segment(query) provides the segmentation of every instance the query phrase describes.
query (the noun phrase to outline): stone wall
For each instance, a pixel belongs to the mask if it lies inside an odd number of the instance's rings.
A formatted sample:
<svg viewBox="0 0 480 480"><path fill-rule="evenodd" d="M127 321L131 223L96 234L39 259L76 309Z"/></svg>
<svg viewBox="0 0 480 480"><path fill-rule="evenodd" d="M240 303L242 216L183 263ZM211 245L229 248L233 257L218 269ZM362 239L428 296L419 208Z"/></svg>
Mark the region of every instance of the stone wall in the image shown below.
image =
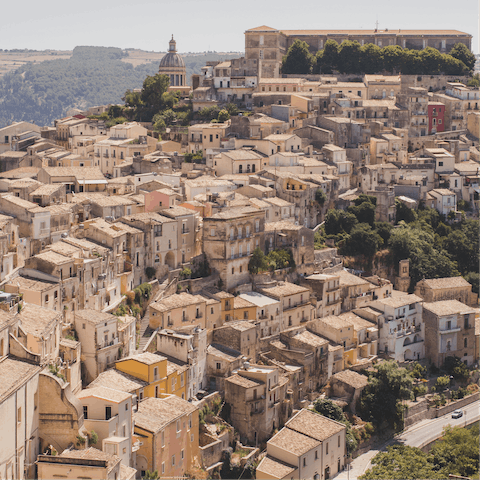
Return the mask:
<svg viewBox="0 0 480 480"><path fill-rule="evenodd" d="M437 418L477 401L480 397L479 392L474 394L470 395L442 407L429 406L427 398L420 399L417 403L409 405L404 417L404 426L407 427L423 420Z"/></svg>

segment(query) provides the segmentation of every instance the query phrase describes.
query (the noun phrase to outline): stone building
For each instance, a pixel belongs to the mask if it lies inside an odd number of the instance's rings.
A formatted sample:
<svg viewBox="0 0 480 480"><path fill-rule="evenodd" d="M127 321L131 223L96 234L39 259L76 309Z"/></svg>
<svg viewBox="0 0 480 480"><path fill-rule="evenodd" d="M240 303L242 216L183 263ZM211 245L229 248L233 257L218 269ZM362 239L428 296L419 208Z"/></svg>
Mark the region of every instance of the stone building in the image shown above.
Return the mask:
<svg viewBox="0 0 480 480"><path fill-rule="evenodd" d="M464 277L453 277L430 279L421 279L416 285L415 290L415 294L421 297L426 302L435 302L443 300L456 300L470 306L476 306L478 301L478 295L472 292L472 285L463 278Z"/></svg>
<svg viewBox="0 0 480 480"><path fill-rule="evenodd" d="M232 425L239 432L241 439L255 446L267 439L275 429L287 419L287 406L285 402L286 387L288 382L287 378L281 376L277 368L260 365L252 365L246 364L244 370L240 370L225 381L225 400L230 406L230 416Z"/></svg>
<svg viewBox="0 0 480 480"><path fill-rule="evenodd" d="M219 273L224 285L225 290L229 290L241 284L249 282L248 264L255 248L262 248L264 244L264 234L265 212L252 207L241 207L239 208L231 208L226 211L218 213L204 219L203 226L204 250L210 266Z"/></svg>
<svg viewBox="0 0 480 480"><path fill-rule="evenodd" d="M256 472L256 478L284 479L289 478L324 480L334 477L344 468L346 457L346 429L345 425L306 409L302 409L286 423L284 427L267 442L267 453L258 466Z"/></svg>
<svg viewBox="0 0 480 480"><path fill-rule="evenodd" d="M467 366L471 366L475 361L474 357L475 345L474 335L475 319L475 309L464 304L456 300L445 300L429 303L425 302L423 305L423 317L425 324L425 347L427 359L438 367L442 366L447 356L458 356Z"/></svg>

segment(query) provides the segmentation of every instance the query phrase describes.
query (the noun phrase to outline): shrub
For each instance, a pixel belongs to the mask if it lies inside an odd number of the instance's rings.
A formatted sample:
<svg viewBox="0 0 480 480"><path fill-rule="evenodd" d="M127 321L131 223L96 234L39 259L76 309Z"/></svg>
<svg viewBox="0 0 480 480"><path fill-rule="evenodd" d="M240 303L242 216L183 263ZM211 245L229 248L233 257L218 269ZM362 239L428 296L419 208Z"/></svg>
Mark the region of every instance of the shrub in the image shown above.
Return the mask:
<svg viewBox="0 0 480 480"><path fill-rule="evenodd" d="M145 271L147 278L150 280L155 277L156 273L156 269L153 267L150 266L146 268Z"/></svg>
<svg viewBox="0 0 480 480"><path fill-rule="evenodd" d="M97 444L98 440L98 435L93 429L90 433L89 438L89 442L93 445Z"/></svg>

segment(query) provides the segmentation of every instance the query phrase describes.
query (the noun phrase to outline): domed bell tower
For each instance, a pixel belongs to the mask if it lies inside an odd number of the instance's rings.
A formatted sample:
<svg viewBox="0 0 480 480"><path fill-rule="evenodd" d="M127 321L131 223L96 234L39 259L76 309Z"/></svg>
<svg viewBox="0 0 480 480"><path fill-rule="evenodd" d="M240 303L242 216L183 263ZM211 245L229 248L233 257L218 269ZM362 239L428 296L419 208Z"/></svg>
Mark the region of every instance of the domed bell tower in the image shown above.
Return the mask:
<svg viewBox="0 0 480 480"><path fill-rule="evenodd" d="M170 79L170 87L182 87L186 86L186 68L182 57L177 53L176 44L173 34L169 44L168 52L161 60L159 66L159 73L168 75Z"/></svg>

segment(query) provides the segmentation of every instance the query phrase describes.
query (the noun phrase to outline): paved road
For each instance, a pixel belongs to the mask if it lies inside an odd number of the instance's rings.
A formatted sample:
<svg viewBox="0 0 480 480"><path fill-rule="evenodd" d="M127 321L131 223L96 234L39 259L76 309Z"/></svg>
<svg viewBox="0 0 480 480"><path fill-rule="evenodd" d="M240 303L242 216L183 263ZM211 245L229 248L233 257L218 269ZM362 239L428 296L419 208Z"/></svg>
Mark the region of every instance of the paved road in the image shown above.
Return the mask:
<svg viewBox="0 0 480 480"><path fill-rule="evenodd" d="M388 445L395 443L399 443L420 448L430 443L440 437L444 427L449 424L453 426L470 424L480 420L480 401L477 401L461 409L467 414L458 419L451 419L451 413L435 419L427 420L414 424L396 437L377 449L373 450L361 455L351 462L349 471L345 470L336 476L334 480L355 480L369 468L371 459L380 451L384 451Z"/></svg>

